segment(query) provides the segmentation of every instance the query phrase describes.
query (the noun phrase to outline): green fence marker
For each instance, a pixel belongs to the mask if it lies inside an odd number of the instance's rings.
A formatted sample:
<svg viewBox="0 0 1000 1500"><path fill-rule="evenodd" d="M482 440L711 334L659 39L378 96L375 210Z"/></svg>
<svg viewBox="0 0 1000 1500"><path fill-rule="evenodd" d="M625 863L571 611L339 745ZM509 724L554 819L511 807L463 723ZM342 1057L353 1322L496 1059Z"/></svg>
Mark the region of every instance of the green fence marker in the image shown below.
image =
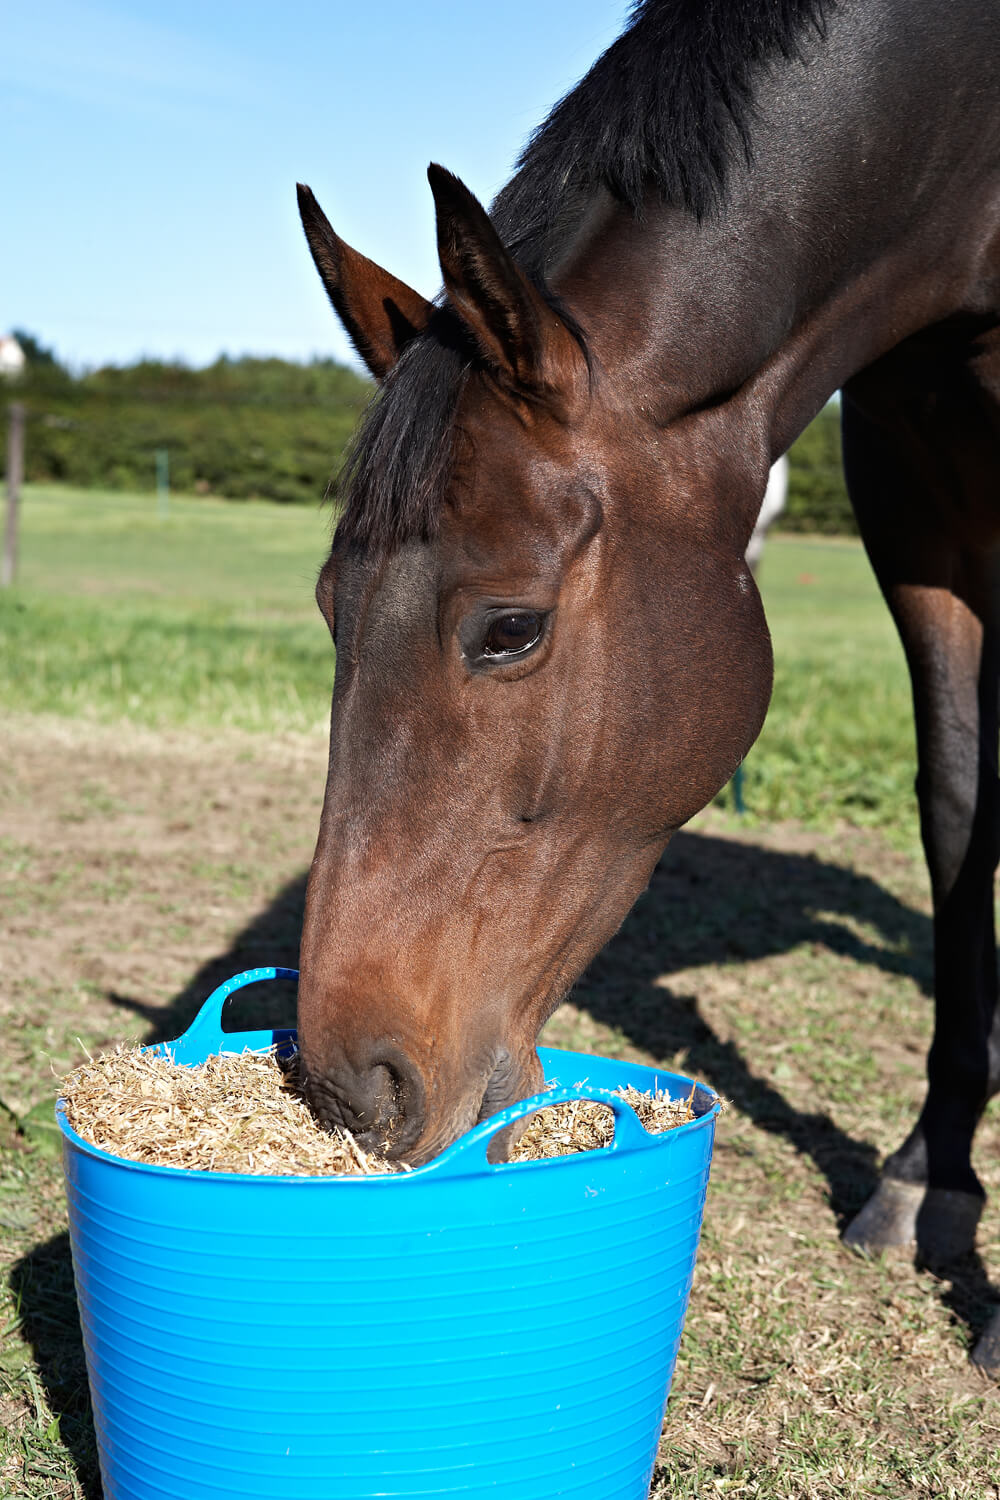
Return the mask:
<svg viewBox="0 0 1000 1500"><path fill-rule="evenodd" d="M157 503L158 513L162 518L168 514L169 494L169 469L168 450L164 448L158 448L155 452Z"/></svg>

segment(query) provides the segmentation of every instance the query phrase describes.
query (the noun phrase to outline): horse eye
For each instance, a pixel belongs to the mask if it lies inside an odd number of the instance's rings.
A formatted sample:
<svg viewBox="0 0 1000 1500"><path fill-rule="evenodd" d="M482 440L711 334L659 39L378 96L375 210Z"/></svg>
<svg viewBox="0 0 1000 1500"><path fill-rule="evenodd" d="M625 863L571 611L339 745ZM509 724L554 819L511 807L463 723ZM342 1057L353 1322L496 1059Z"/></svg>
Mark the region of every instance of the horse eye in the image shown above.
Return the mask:
<svg viewBox="0 0 1000 1500"><path fill-rule="evenodd" d="M482 655L494 657L508 656L524 652L536 643L541 635L543 618L539 613L530 611L519 611L500 615L490 623L482 642Z"/></svg>

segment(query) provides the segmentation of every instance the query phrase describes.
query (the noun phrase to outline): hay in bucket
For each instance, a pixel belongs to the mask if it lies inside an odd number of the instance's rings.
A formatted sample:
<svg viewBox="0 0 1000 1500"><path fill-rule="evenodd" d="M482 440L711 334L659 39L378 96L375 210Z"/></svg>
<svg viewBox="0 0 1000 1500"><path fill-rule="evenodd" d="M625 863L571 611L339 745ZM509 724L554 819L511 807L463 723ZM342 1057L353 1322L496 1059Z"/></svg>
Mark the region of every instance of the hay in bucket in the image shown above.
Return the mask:
<svg viewBox="0 0 1000 1500"><path fill-rule="evenodd" d="M511 1154L513 1161L544 1159L608 1147L614 1138L615 1119L610 1107L591 1099L581 1098L564 1102L539 1111L530 1119ZM631 1086L614 1091L634 1109L645 1129L651 1134L658 1134L687 1122L695 1117L690 1096L673 1100L665 1091L643 1092Z"/></svg>
<svg viewBox="0 0 1000 1500"><path fill-rule="evenodd" d="M376 1175L408 1170L364 1150L347 1130L328 1131L318 1124L298 1089L296 1059L282 1061L272 1052L213 1056L196 1066L178 1064L165 1056L135 1048L122 1047L78 1067L64 1081L61 1092L69 1125L85 1140L115 1156L147 1164L194 1170L271 1175ZM531 1118L511 1153L511 1161L539 1160L607 1147L614 1136L614 1116L609 1107L589 1099L576 1099L541 1110ZM690 1099L672 1100L664 1092L646 1093L630 1088L618 1091L651 1133L659 1133L694 1118Z"/></svg>

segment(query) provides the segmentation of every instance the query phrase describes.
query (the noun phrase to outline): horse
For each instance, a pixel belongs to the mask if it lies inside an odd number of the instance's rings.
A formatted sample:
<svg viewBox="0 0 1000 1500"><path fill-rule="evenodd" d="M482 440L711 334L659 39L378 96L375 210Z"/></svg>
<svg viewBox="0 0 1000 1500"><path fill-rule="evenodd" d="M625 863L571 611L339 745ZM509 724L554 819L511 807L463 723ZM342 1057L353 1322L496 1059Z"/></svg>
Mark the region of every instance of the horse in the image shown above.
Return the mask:
<svg viewBox="0 0 1000 1500"><path fill-rule="evenodd" d="M951 1258L972 1248L985 1194L970 1160L974 1129L1000 1078L992 892L1000 845L997 761L1000 618L1000 8L982 0L639 0L620 36L535 131L489 213L457 176L430 166L443 292L431 302L338 238L308 187L298 188L305 237L331 303L379 386L342 478L342 511L316 593L336 646L329 768L302 932L299 1033L307 1095L320 1118L413 1165L429 1160L469 1127L542 1085L535 1043L542 1024L633 905L673 834L728 782L760 732L772 687L772 651L760 599L745 557L772 463L840 389L846 478L863 540L904 646L912 678L919 769L916 788L935 913L935 1028L921 1113L844 1237L867 1251L914 1242L927 1258ZM1000 1369L1000 1312L973 1357Z"/></svg>

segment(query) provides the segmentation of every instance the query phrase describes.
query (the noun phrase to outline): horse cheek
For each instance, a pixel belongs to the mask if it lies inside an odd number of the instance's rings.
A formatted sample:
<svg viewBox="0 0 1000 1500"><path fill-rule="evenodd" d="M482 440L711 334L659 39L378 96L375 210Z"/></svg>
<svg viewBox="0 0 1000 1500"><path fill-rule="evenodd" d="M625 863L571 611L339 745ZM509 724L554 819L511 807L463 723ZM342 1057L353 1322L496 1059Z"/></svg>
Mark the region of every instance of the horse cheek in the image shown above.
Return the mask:
<svg viewBox="0 0 1000 1500"><path fill-rule="evenodd" d="M728 782L760 733L770 698L773 678L773 661L770 637L756 585L747 571L712 591L713 609L678 610L671 639L662 643L650 688L653 723L646 728L646 743L653 747L648 798L665 836L703 809Z"/></svg>

